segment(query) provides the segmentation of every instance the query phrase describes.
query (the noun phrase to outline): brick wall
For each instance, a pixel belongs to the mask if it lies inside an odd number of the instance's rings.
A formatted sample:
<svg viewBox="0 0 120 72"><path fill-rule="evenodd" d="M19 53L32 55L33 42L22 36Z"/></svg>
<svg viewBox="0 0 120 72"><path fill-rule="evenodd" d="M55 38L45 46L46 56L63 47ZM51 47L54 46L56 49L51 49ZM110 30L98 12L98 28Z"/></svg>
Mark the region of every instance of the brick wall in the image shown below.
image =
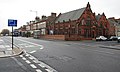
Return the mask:
<svg viewBox="0 0 120 72"><path fill-rule="evenodd" d="M74 40L79 40L77 41L82 40L92 40L92 38L85 38L81 36L75 35L41 35L40 38L43 39L48 39L61 40L67 40L65 41Z"/></svg>
<svg viewBox="0 0 120 72"><path fill-rule="evenodd" d="M65 40L65 35L42 35L44 36L40 36L40 38L44 39L48 39L61 40Z"/></svg>

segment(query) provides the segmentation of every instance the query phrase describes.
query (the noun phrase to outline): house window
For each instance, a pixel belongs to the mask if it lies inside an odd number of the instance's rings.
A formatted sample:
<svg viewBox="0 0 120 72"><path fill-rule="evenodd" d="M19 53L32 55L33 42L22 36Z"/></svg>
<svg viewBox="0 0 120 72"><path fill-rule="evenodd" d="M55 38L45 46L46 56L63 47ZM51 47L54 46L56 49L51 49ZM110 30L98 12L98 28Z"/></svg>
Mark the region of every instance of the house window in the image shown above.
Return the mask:
<svg viewBox="0 0 120 72"><path fill-rule="evenodd" d="M84 37L88 38L88 37L92 36L90 34L90 30L88 29L84 29Z"/></svg>
<svg viewBox="0 0 120 72"><path fill-rule="evenodd" d="M107 28L107 23L105 23L105 27Z"/></svg>
<svg viewBox="0 0 120 72"><path fill-rule="evenodd" d="M102 22L100 25L101 28L103 28Z"/></svg>
<svg viewBox="0 0 120 72"><path fill-rule="evenodd" d="M81 29L79 29L78 32L79 35L81 35Z"/></svg>
<svg viewBox="0 0 120 72"><path fill-rule="evenodd" d="M84 19L82 19L82 25L84 25Z"/></svg>
<svg viewBox="0 0 120 72"><path fill-rule="evenodd" d="M68 32L68 29L65 29L65 34L68 34L69 30Z"/></svg>
<svg viewBox="0 0 120 72"><path fill-rule="evenodd" d="M91 25L91 20L89 16L86 21L86 25L88 26Z"/></svg>
<svg viewBox="0 0 120 72"><path fill-rule="evenodd" d="M72 34L75 34L75 28L72 28L71 31Z"/></svg>
<svg viewBox="0 0 120 72"><path fill-rule="evenodd" d="M60 35L63 35L64 34L64 30L62 29L60 29L59 32Z"/></svg>

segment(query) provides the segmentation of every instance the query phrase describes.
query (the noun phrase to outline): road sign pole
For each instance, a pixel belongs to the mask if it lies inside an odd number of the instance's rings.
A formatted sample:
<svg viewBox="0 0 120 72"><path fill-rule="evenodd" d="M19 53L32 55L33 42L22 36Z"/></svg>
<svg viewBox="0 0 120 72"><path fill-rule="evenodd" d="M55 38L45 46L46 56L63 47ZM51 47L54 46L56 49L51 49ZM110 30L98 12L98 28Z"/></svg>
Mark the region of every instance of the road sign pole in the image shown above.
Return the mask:
<svg viewBox="0 0 120 72"><path fill-rule="evenodd" d="M12 50L13 48L13 25L12 27Z"/></svg>
<svg viewBox="0 0 120 72"><path fill-rule="evenodd" d="M8 26L12 26L12 50L13 48L13 26L17 26L17 20L12 19L8 19Z"/></svg>

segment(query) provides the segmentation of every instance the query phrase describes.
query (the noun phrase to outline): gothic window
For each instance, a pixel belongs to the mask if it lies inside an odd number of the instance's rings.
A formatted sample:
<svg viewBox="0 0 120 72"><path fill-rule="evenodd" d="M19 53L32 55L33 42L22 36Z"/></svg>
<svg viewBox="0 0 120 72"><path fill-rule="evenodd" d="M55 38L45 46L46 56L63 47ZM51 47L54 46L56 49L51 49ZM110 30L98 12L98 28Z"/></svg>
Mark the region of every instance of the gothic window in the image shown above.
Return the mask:
<svg viewBox="0 0 120 72"><path fill-rule="evenodd" d="M101 24L100 22L100 27L103 28L102 22Z"/></svg>
<svg viewBox="0 0 120 72"><path fill-rule="evenodd" d="M105 23L105 27L107 28L107 23Z"/></svg>
<svg viewBox="0 0 120 72"><path fill-rule="evenodd" d="M75 34L75 28L72 28L71 31L72 34Z"/></svg>
<svg viewBox="0 0 120 72"><path fill-rule="evenodd" d="M81 33L81 29L79 29L78 32L79 36Z"/></svg>
<svg viewBox="0 0 120 72"><path fill-rule="evenodd" d="M86 25L88 26L91 25L91 20L89 16L86 21Z"/></svg>
<svg viewBox="0 0 120 72"><path fill-rule="evenodd" d="M81 23L82 23L83 26L84 24L84 20L83 18Z"/></svg>

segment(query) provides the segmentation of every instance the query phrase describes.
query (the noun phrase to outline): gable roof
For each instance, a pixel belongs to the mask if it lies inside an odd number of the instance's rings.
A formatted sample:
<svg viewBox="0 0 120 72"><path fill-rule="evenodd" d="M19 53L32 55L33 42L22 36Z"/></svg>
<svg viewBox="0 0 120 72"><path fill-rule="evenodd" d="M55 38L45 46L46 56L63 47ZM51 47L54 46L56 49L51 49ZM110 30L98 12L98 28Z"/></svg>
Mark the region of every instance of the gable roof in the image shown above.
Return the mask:
<svg viewBox="0 0 120 72"><path fill-rule="evenodd" d="M59 16L55 22L56 23L58 23L58 21L61 22L63 22L63 19L65 21L69 21L69 19L72 20L77 20L83 13L86 8L86 7L79 9L68 12L64 13Z"/></svg>

